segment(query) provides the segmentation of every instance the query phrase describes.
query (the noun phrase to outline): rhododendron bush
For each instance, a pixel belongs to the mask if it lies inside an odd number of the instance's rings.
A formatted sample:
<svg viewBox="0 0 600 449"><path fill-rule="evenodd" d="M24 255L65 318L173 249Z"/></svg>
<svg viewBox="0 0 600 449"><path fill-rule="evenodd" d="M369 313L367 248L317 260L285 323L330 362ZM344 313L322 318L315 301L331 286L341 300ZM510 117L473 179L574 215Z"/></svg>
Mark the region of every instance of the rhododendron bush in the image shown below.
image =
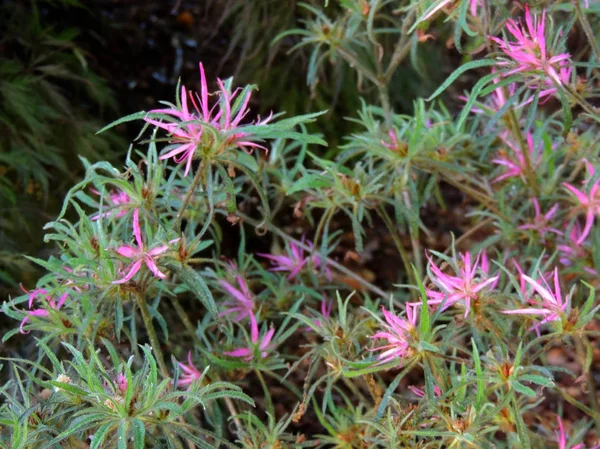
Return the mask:
<svg viewBox="0 0 600 449"><path fill-rule="evenodd" d="M174 100L123 118L100 131L137 120L141 133L126 153L125 167L83 161L87 175L67 193L61 214L46 226L46 240L56 246L57 254L46 260L30 258L47 272L35 285L23 285L23 295L5 299L2 312L15 323L3 340L18 339L20 346L3 358L3 402L0 411L0 448L302 448L600 448L598 291L600 263L600 48L600 3L593 1L525 3L478 0L394 1L334 0L303 5L308 17L301 28L284 31L273 42L290 41L290 53L307 52L306 81L314 91L332 66L346 66L355 74L362 106L351 118L353 132L332 144L318 129L333 113L316 109L298 117L275 111L263 117L252 111L261 98L255 87L213 77L216 68L200 62L198 84L177 87ZM397 71L404 67L422 68L432 41L443 41L452 62L446 81L414 103L412 114L397 113L394 93L405 80Z"/></svg>

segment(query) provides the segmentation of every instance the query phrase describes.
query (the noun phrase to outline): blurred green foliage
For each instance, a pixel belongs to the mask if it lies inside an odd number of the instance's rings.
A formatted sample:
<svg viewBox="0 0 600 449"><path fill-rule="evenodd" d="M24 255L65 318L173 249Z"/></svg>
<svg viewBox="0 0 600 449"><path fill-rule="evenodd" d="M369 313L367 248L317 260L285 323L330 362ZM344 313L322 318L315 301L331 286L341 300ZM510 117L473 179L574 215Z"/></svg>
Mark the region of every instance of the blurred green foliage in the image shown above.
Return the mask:
<svg viewBox="0 0 600 449"><path fill-rule="evenodd" d="M0 145L0 275L0 283L14 286L17 278L26 281L23 271L33 270L18 254L23 253L35 254L42 251L42 225L56 213L64 193L83 172L78 155L94 160L106 159L113 160L117 152L122 153L125 144L114 134L94 135L105 121L103 116L106 111L117 112L115 99L105 80L93 71L88 64L90 57L77 44L78 31L74 29L60 29L53 26L48 10L79 6L72 1L46 2L19 2L9 1L0 6L0 29L4 30L0 39Z"/></svg>

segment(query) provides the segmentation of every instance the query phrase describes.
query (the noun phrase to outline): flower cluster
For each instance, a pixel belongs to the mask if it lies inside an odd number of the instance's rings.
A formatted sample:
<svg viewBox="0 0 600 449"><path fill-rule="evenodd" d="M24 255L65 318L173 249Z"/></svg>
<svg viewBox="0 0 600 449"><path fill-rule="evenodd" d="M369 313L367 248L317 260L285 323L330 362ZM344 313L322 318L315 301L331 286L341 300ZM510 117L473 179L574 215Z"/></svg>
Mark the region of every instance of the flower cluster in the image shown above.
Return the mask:
<svg viewBox="0 0 600 449"><path fill-rule="evenodd" d="M243 131L241 127L241 122L249 113L248 107L251 95L251 89L236 89L232 94L221 80L217 80L219 88L218 99L211 108L209 101L209 93L203 64L199 63L201 95L186 90L185 86L181 86L181 107L174 106L166 109L157 109L150 111L146 121L168 132L171 136L171 144L159 159L173 158L175 162L185 164L184 177L189 173L193 159L213 145L221 145L218 149L219 154L231 147L236 147L250 153L255 147L267 151L266 147L256 142L251 133ZM271 120L272 114L265 119L257 121L254 125L258 126L266 124ZM173 117L176 121L162 121L156 118L162 116ZM215 142L216 136L221 136L221 139Z"/></svg>
<svg viewBox="0 0 600 449"><path fill-rule="evenodd" d="M312 243L303 237L301 243L309 248L310 254L305 256L304 249L293 241L289 243L288 255L279 255L260 253L258 255L269 259L273 265L270 271L284 271L289 272L287 279L291 280L299 274L304 267L311 263L314 268L318 269L323 265L327 279L331 281L331 272L326 261L324 263L318 254L313 254L313 247Z"/></svg>
<svg viewBox="0 0 600 449"><path fill-rule="evenodd" d="M436 288L430 288L426 291L428 298L428 304L432 306L439 306L444 310L456 304L461 304L465 311L464 316L466 318L470 312L472 301L477 300L481 292L487 289L493 290L499 279L498 275L490 276L488 259L485 252L480 252L473 263L470 253L460 254L461 266L457 276L445 274L433 261L429 255L429 266L432 274L430 279Z"/></svg>
<svg viewBox="0 0 600 449"><path fill-rule="evenodd" d="M534 78L531 87L537 89L542 89L538 98L548 97L556 92L556 86L561 86L569 82L572 70L570 62L570 55L566 53L552 55L548 49L545 34L546 12L542 12L541 17L532 16L528 5L525 5L525 26L511 19L507 21L506 28L515 40L509 41L492 36L488 37L499 45L501 50L508 56L509 60L497 63L499 67L508 69L501 72L504 77L517 73L533 74Z"/></svg>
<svg viewBox="0 0 600 449"><path fill-rule="evenodd" d="M370 351L383 351L377 356L378 364L384 364L392 361L398 359L402 360L411 354L411 342L418 318L418 314L415 306L411 304L406 304L406 318L402 318L389 311L382 307L382 311L386 322L383 326L384 330L378 332L371 337L374 340L382 339L388 342L382 346L375 347Z"/></svg>
<svg viewBox="0 0 600 449"><path fill-rule="evenodd" d="M133 277L141 268L143 263L157 278L165 279L166 275L159 269L156 263L156 259L170 249L170 245L160 245L150 249L146 249L143 242L141 230L139 222L139 209L135 209L133 216L133 232L137 246L123 245L119 246L116 251L120 255L133 261L125 269L126 273L123 278L113 281L113 284L122 284L130 281ZM168 242L171 244L176 243L180 239L175 239Z"/></svg>

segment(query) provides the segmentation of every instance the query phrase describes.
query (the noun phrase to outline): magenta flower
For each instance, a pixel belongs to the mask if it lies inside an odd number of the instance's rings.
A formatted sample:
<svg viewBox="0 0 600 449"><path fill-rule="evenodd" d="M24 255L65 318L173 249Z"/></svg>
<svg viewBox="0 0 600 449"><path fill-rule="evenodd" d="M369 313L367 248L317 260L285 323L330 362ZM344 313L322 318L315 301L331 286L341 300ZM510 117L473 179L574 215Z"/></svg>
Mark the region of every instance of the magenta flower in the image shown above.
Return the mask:
<svg viewBox="0 0 600 449"><path fill-rule="evenodd" d="M558 85L562 85L564 81L559 72L571 58L567 52L553 56L549 54L546 43L545 34L545 10L540 18L532 16L527 4L525 10L525 17L526 27L510 18L507 22L506 28L516 41L512 42L504 41L496 37L490 36L488 37L498 44L500 48L511 60L498 63L497 65L510 68L502 76L507 76L520 72L541 73L547 76Z"/></svg>
<svg viewBox="0 0 600 449"><path fill-rule="evenodd" d="M581 244L588 237L594 222L595 216L600 214L600 179L599 177L589 190L589 193L587 194L568 183L562 183L576 198L586 213L585 225L581 234L576 242L577 244ZM587 186L589 180L585 183Z"/></svg>
<svg viewBox="0 0 600 449"><path fill-rule="evenodd" d="M420 388L413 386L408 386L408 389L416 395L417 397L422 398L426 395L425 394L424 388ZM442 392L440 388L436 385L434 385L434 395L437 397L441 396Z"/></svg>
<svg viewBox="0 0 600 449"><path fill-rule="evenodd" d="M278 255L258 253L259 256L269 259L274 266L269 270L274 272L281 271L291 272L286 279L290 280L297 276L310 260L315 268L320 268L322 261L320 256L316 254L312 256L305 256L303 248L297 245L293 242L289 242L288 255ZM312 252L313 247L312 242L308 241L303 237L301 242L306 244ZM325 272L328 279L331 280L331 273L325 262Z"/></svg>
<svg viewBox="0 0 600 449"><path fill-rule="evenodd" d="M111 193L105 198L108 204L110 209L106 212L95 214L90 218L94 221L100 218L109 217L119 218L127 214L127 205L131 204L132 200L130 196L124 191L117 190L117 191ZM100 195L99 191L93 190L92 191L97 194Z"/></svg>
<svg viewBox="0 0 600 449"><path fill-rule="evenodd" d="M572 446L568 446L567 436L561 419L557 414L558 430L555 430L556 439L558 444L558 449L585 449L585 443L580 443ZM594 446L589 449L596 449L600 448L600 444Z"/></svg>
<svg viewBox="0 0 600 449"><path fill-rule="evenodd" d="M570 266L573 262L580 261L585 261L588 257L589 253L588 249L583 246L585 242L585 236L581 243L576 243L580 240L582 233L582 229L579 222L575 222L572 227L568 235L568 241L564 244L557 245L557 248L561 255L559 261L565 266ZM596 276L598 275L597 271L589 267L585 266L583 269L592 275Z"/></svg>
<svg viewBox="0 0 600 449"><path fill-rule="evenodd" d="M396 315L382 307L382 311L387 324L383 324L384 330L378 332L370 338L375 339L382 339L387 340L387 344L368 350L373 351L382 351L376 358L380 361L376 364L384 364L396 359L403 359L411 353L411 349L410 344L413 332L415 331L418 315L415 304L406 303L406 319Z"/></svg>
<svg viewBox="0 0 600 449"><path fill-rule="evenodd" d="M495 178L491 183L495 183L510 178L520 178L524 180L526 168L526 161L525 156L520 148L509 141L505 140L506 145L511 149L514 154L514 157L510 157L506 154L500 153L492 162L506 167L507 171L503 174ZM528 133L526 140L528 145L529 157L534 169L538 166L541 161L542 154L537 152L534 146L533 137L531 133Z"/></svg>
<svg viewBox="0 0 600 449"><path fill-rule="evenodd" d="M231 295L231 298L226 301L225 300L226 310L220 313L219 316L224 316L233 314L233 320L237 322L241 321L246 317L252 317L254 310L254 297L245 280L242 276L236 273L235 276L236 281L239 288L235 288L232 284L224 280L218 280L219 285ZM230 262L233 271L237 270L236 269L235 265Z"/></svg>
<svg viewBox="0 0 600 449"><path fill-rule="evenodd" d="M125 394L128 388L128 382L126 376L122 374L118 374L115 380L116 385L119 390L121 394Z"/></svg>
<svg viewBox="0 0 600 449"><path fill-rule="evenodd" d="M263 146L255 142L252 135L241 130L240 123L249 112L248 107L252 91L238 89L230 93L219 78L217 81L220 89L219 98L211 109L208 100L209 94L203 64L199 63L201 90L200 95L187 91L183 85L181 91L181 108L157 109L149 112L155 114L163 114L174 117L178 122L163 122L146 117L145 121L167 131L173 137L166 153L160 156L161 160L173 157L176 163L185 163L184 177L189 173L196 151L202 148L205 144L210 145L215 133L221 134L223 146L219 151L223 151L232 146L237 147L247 152L252 152L253 148L267 149ZM265 125L271 118L271 114L266 120L258 121L255 125ZM208 133L210 137L202 141L207 127L213 128ZM237 98L238 92L245 92L244 98ZM194 110L190 110L188 106L188 95ZM237 109L233 115L232 111L235 105ZM218 106L218 112L214 112Z"/></svg>
<svg viewBox="0 0 600 449"><path fill-rule="evenodd" d="M533 89L543 88L539 92L538 97L540 101L539 105L544 103L556 94L557 90L552 78L545 78L538 87L534 82L530 87ZM573 67L569 65L569 61L563 60L558 65L558 76L562 85L570 83ZM534 94L531 97L519 105L519 107L531 103L534 98Z"/></svg>
<svg viewBox="0 0 600 449"><path fill-rule="evenodd" d="M530 229L537 231L543 239L545 237L546 233L551 232L561 236L564 234L562 232L556 229L549 226L549 221L555 216L558 209L558 204L555 204L546 214L542 215L540 207L537 198L532 198L532 202L534 206L535 214L534 218L533 223L519 226L517 229L525 230Z"/></svg>
<svg viewBox="0 0 600 449"><path fill-rule="evenodd" d="M330 319L333 305L333 301L327 301L323 296L321 303L321 315L324 321ZM322 327L324 323L319 319L315 319L314 322L317 327Z"/></svg>
<svg viewBox="0 0 600 449"><path fill-rule="evenodd" d="M538 295L536 298L527 298L527 302L534 307L528 307L520 309L502 311L506 314L525 315L538 315L544 317L543 320L531 327L529 330L535 330L539 335L539 329L543 324L554 321L560 320L569 307L570 301L569 295L563 299L560 288L558 272L557 268L554 269L554 293L551 289L542 273L540 273L541 283L522 273L521 278L531 286ZM523 293L527 296L527 292Z"/></svg>
<svg viewBox="0 0 600 449"><path fill-rule="evenodd" d="M43 289L37 289L32 292L28 292L21 284L21 289L27 294L29 294L28 306L30 310L24 312L26 316L22 319L20 326L20 333L25 334L30 332L24 330L24 325L28 322L30 317L48 317L50 314L48 308L50 309L59 310L64 304L68 296L68 292L63 293L57 302L50 296L48 296L47 291ZM39 308L33 309L33 304L38 295L43 295L47 302L47 308Z"/></svg>
<svg viewBox="0 0 600 449"><path fill-rule="evenodd" d="M470 310L472 300L476 300L482 290L486 288L491 289L495 288L499 279L499 275L489 277L489 267L487 256L484 252L480 252L473 264L471 261L471 257L470 253L459 254L462 261L462 266L459 270L458 276L454 276L443 273L441 269L435 264L429 255L428 256L431 273L431 280L438 290L427 289L428 305L434 305L444 304L442 310L446 309L453 305L462 301L465 309L464 317L466 318ZM415 303L416 306L422 303Z"/></svg>
<svg viewBox="0 0 600 449"><path fill-rule="evenodd" d="M181 362L178 362L178 365L182 372L182 373L178 380L177 387L185 387L190 385L202 377L202 372L197 369L192 360L192 353L193 352L189 351L187 360L189 361L187 365Z"/></svg>
<svg viewBox="0 0 600 449"><path fill-rule="evenodd" d="M259 333L258 324L255 316L251 313L250 317L251 323L251 342L250 346L243 348L239 348L232 351L224 352L224 354L233 357L243 358L244 360L249 361L253 359L257 351L259 352L261 358L266 358L270 349L272 348L271 341L275 332L274 328L269 329L264 336L259 337Z"/></svg>
<svg viewBox="0 0 600 449"><path fill-rule="evenodd" d="M278 255L258 253L259 256L269 259L274 266L269 271L286 271L290 272L287 278L289 280L293 279L301 270L309 260L304 255L304 250L296 245L294 242L290 242L289 247L288 255Z"/></svg>
<svg viewBox="0 0 600 449"><path fill-rule="evenodd" d="M155 259L169 249L169 245L163 245L147 250L145 249L141 234L141 229L139 223L139 209L135 209L133 216L133 231L138 247L126 245L122 245L116 250L119 255L134 260L126 269L127 273L121 280L113 281L113 284L122 284L128 282L140 269L143 263L147 266L154 275L162 279L166 278L166 275L159 270L156 264ZM171 244L176 242L180 239L176 239L169 242Z"/></svg>
<svg viewBox="0 0 600 449"><path fill-rule="evenodd" d="M388 135L391 141L391 143L387 142L384 140L380 140L381 144L385 147L394 152L398 152L401 148L399 140L395 130L390 129L388 132Z"/></svg>

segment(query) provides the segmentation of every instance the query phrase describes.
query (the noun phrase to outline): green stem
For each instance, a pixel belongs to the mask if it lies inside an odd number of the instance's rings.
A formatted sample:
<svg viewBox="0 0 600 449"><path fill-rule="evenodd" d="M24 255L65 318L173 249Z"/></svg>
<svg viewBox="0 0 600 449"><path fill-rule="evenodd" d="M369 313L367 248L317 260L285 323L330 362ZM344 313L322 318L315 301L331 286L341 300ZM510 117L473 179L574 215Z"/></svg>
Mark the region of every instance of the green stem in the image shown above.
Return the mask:
<svg viewBox="0 0 600 449"><path fill-rule="evenodd" d="M527 143L523 137L518 120L513 108L509 108L508 115L510 124L514 136L516 137L522 152L525 163L525 174L530 186L534 192L535 196L538 196L539 192L537 183L537 179L531 162L529 148Z"/></svg>
<svg viewBox="0 0 600 449"><path fill-rule="evenodd" d="M392 221L384 207L380 206L377 210L380 216L383 220L389 232L400 255L404 265L407 276L410 279L417 285L417 281L415 278L415 274L411 268L410 258L409 260L408 254L401 241L398 233L394 226ZM416 290L411 290L411 292L416 293Z"/></svg>
<svg viewBox="0 0 600 449"><path fill-rule="evenodd" d="M593 409L598 414L595 418L596 424L596 428L600 430L600 405L598 402L596 386L593 373L586 365L586 340L582 337L574 337L574 342L576 347L576 351L580 359L580 363L582 367L582 371L586 379L589 401Z"/></svg>
<svg viewBox="0 0 600 449"><path fill-rule="evenodd" d="M576 15L582 27L594 54L596 61L600 63L600 47L597 41L591 26L584 12L581 7L579 0L574 0L573 3L575 10Z"/></svg>
<svg viewBox="0 0 600 449"><path fill-rule="evenodd" d="M470 196L479 202L484 206L497 215L505 220L509 220L509 218L502 214L498 208L493 204L494 200L484 194L479 192L467 184L464 179L460 180L456 180L443 172L440 172L444 180L455 187L459 190Z"/></svg>
<svg viewBox="0 0 600 449"><path fill-rule="evenodd" d="M161 373L164 378L169 378L169 373L164 360L164 357L152 320L144 295L140 294L138 297L138 303L144 324L149 337L152 348L157 360Z"/></svg>
<svg viewBox="0 0 600 449"><path fill-rule="evenodd" d="M381 104L384 111L385 122L387 127L391 129L392 125L392 113L387 86L388 85L382 84L378 84L377 86L379 94Z"/></svg>
<svg viewBox="0 0 600 449"><path fill-rule="evenodd" d="M170 298L173 306L180 320L183 322L184 326L194 341L194 346L200 347L201 343L196 334L196 330L193 325L187 313L182 306L177 296L171 296Z"/></svg>
<svg viewBox="0 0 600 449"><path fill-rule="evenodd" d="M275 412L272 400L271 396L270 398L269 390L267 386L263 376L259 369L254 370L260 382L264 392L265 402L266 411L272 414L272 416L275 416Z"/></svg>
<svg viewBox="0 0 600 449"><path fill-rule="evenodd" d="M181 305L177 297L175 296L170 298L177 314L193 340L195 346L200 347L201 343L196 334L195 328L191 322L187 313ZM238 434L243 428L241 421L237 417L238 413L233 402L230 397L225 397L224 400L227 408L233 420L237 430ZM213 377L215 381L221 381L220 376L215 374Z"/></svg>
<svg viewBox="0 0 600 449"><path fill-rule="evenodd" d="M596 422L600 421L600 414L594 410L588 407L584 404L577 400L566 392L561 387L557 386L555 389L564 400L577 408L592 417Z"/></svg>
<svg viewBox="0 0 600 449"><path fill-rule="evenodd" d="M386 82L389 82L399 64L402 62L409 52L411 46L411 42L409 37L403 34L397 44L395 49L384 75Z"/></svg>
<svg viewBox="0 0 600 449"><path fill-rule="evenodd" d="M594 116L600 114L600 109L593 106L586 100L577 92L568 86L564 86L567 94L589 114Z"/></svg>
<svg viewBox="0 0 600 449"><path fill-rule="evenodd" d="M340 47L336 47L336 50L349 65L354 68L360 73L371 81L377 86L382 82L377 78L376 74L367 67L353 54L347 50L343 47L339 46Z"/></svg>
<svg viewBox="0 0 600 449"><path fill-rule="evenodd" d="M485 227L493 223L495 219L491 218L488 218L482 221L477 224L464 233L454 241L454 248L458 247L463 240L467 239L476 232ZM450 245L444 250L443 254L449 254L453 247Z"/></svg>
<svg viewBox="0 0 600 449"><path fill-rule="evenodd" d="M182 231L181 230L181 223L183 216L183 214L189 203L191 198L195 191L202 177L203 172L204 172L202 163L200 164L195 175L191 185L177 214L176 218L175 227L178 232Z"/></svg>
<svg viewBox="0 0 600 449"><path fill-rule="evenodd" d="M313 248L311 252L311 256L315 254L319 245L321 237L325 224L329 218L329 216L335 213L335 209L327 209L321 218L317 227L313 241Z"/></svg>

